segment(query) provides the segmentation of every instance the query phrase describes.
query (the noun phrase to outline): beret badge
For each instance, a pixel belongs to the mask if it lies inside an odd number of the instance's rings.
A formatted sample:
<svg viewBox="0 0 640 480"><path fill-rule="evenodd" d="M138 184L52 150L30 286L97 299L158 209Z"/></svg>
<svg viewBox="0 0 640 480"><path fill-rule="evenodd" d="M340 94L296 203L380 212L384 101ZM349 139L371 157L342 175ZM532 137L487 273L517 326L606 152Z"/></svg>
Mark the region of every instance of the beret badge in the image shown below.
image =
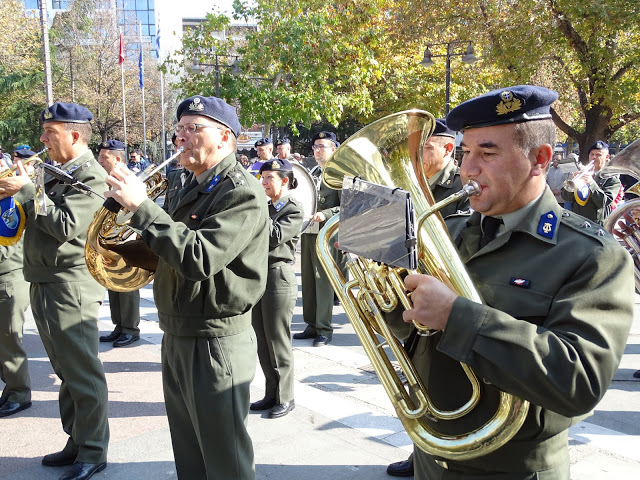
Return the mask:
<svg viewBox="0 0 640 480"><path fill-rule="evenodd" d="M189 106L189 110L192 111L203 111L205 107L204 106L201 102L200 98L196 97L193 101Z"/></svg>
<svg viewBox="0 0 640 480"><path fill-rule="evenodd" d="M280 165L279 162L275 161L272 164L272 170L276 170L280 169Z"/></svg>
<svg viewBox="0 0 640 480"><path fill-rule="evenodd" d="M323 132L320 132L319 136L318 134L319 138L325 138L326 136L327 135Z"/></svg>
<svg viewBox="0 0 640 480"><path fill-rule="evenodd" d="M519 99L514 96L512 92L508 91L500 92L500 98L501 100L496 107L496 113L499 115L503 115L520 110L522 107L522 103Z"/></svg>
<svg viewBox="0 0 640 480"><path fill-rule="evenodd" d="M46 109L43 115L44 119L49 119L53 118L53 115L49 109Z"/></svg>

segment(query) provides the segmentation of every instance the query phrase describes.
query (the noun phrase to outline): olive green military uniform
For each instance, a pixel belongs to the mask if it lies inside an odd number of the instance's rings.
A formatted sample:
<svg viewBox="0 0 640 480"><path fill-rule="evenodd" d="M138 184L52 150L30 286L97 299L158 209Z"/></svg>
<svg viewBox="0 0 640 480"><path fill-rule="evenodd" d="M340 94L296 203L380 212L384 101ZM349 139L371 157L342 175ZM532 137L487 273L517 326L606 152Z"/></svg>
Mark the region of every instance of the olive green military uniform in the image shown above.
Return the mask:
<svg viewBox="0 0 640 480"><path fill-rule="evenodd" d="M320 263L316 251L316 243L318 235L311 233L303 233L301 243L301 268L303 311L303 318L306 324L315 331L317 335L331 336L333 331L331 324L334 295L333 289L324 269ZM327 220L340 212L341 191L332 189L322 181L318 190L317 205L317 210L325 215L325 222L320 223L319 228L322 229ZM346 265L346 257L344 253L331 246L332 256L343 271Z"/></svg>
<svg viewBox="0 0 640 480"><path fill-rule="evenodd" d="M165 197L162 209L168 212L175 206L174 203L178 197L178 193L182 188L186 179L187 173L183 167L177 167L170 171L166 176L167 184L167 188L165 192Z"/></svg>
<svg viewBox="0 0 640 480"><path fill-rule="evenodd" d="M28 217L24 237L24 277L31 285L30 292L31 306L38 330L54 370L62 382L59 394L60 414L64 431L70 436L64 451L77 453L76 461L96 464L106 461L109 436L107 409L107 387L102 363L98 357L98 327L97 323L99 306L104 298L105 289L95 281L88 271L84 257L84 249L89 225L102 202L99 197L86 195L52 178L45 174L46 216L35 215L33 199L37 187L29 182L13 197L24 207ZM105 190L105 171L95 160L91 152L88 152L60 167L78 180L99 193Z"/></svg>
<svg viewBox="0 0 640 480"><path fill-rule="evenodd" d="M461 190L462 188L462 182L460 176L460 170L452 160L439 172L429 180L429 185L436 202L440 201ZM439 211L442 217L445 218L459 211L465 211L469 209L469 200L466 196L457 202L448 205Z"/></svg>
<svg viewBox="0 0 640 480"><path fill-rule="evenodd" d="M112 322L121 333L127 333L138 337L140 332L139 326L140 320L140 312L139 308L140 300L140 294L139 290L128 292L117 292L108 290L108 295Z"/></svg>
<svg viewBox="0 0 640 480"><path fill-rule="evenodd" d="M22 269L23 269L22 240L18 244L11 246L0 246L0 379L5 383L0 402L25 403L31 401L31 393L30 380L27 357L22 345L23 327L25 320L25 312L29 305L29 285L24 279Z"/></svg>
<svg viewBox="0 0 640 480"><path fill-rule="evenodd" d="M300 234L303 218L303 210L301 204L288 194L277 201L275 205L269 202L269 215L271 219L269 242L268 274L265 294L252 311L252 323L256 334L258 349L258 357L266 379L265 398L275 399L276 404L286 403L294 399L294 385L293 356L291 338L291 322L298 293L297 280L292 266L295 258L295 250Z"/></svg>
<svg viewBox="0 0 640 480"><path fill-rule="evenodd" d="M571 209L573 212L578 214L601 225L603 225L605 219L609 212L608 209L616 198L619 192L621 184L618 176L601 175L599 172L594 175L594 182L589 182L589 189L590 193L586 203L584 206L579 205L575 198L574 192L569 192L563 188L561 191L561 195L564 200L573 202Z"/></svg>
<svg viewBox="0 0 640 480"><path fill-rule="evenodd" d="M506 231L478 251L481 230L479 213L472 214L460 229L455 216L447 222L473 282L484 300L484 305L460 297L454 302L445 331L430 337L418 337L412 358L436 406L443 409L458 408L469 396L469 385L458 362L463 362L473 369L481 381L482 398L474 414L451 423L439 421L436 430L448 433L468 432L484 423L494 413L498 388L532 402L524 425L510 441L494 452L469 461L434 462L434 458L417 449L414 457L417 480L433 479L569 480L568 428L589 413L601 399L612 379L624 350L633 315L633 274L631 258L616 240L596 226L585 226L582 218L561 208L548 187L516 227ZM405 324L401 336L410 328Z"/></svg>
<svg viewBox="0 0 640 480"><path fill-rule="evenodd" d="M256 358L255 335L251 326L251 310L263 294L266 285L269 229L264 190L258 181L239 164L232 153L200 177L203 182L194 187L191 174L169 214L150 200L143 202L131 219L131 225L159 258L154 284L154 294L161 328L165 332L162 344L163 387L178 477L187 480L210 479L255 479L252 443L245 426L248 418L250 384L255 374Z"/></svg>

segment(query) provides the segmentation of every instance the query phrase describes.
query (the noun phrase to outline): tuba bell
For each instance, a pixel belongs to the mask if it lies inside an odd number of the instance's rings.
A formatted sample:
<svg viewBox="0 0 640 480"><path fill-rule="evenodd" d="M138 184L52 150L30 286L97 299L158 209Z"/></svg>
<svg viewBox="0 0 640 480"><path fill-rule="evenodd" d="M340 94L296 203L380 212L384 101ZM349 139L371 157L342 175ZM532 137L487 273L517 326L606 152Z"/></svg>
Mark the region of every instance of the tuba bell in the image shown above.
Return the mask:
<svg viewBox="0 0 640 480"><path fill-rule="evenodd" d="M625 202L617 206L605 219L604 226L607 231L613 234L632 256L634 263L635 290L640 292L640 197ZM626 174L640 180L640 138L617 154L603 169L603 173L611 175L616 174ZM630 188L626 192L640 196L640 181Z"/></svg>
<svg viewBox="0 0 640 480"><path fill-rule="evenodd" d="M159 259L128 225L132 214L115 202L109 199L96 213L88 229L85 247L85 260L89 271L96 281L108 289L117 292L128 292L138 290L152 281ZM168 181L159 173L163 167L181 154L184 148L180 147L175 154L159 165L152 165L138 175L147 186L147 197L154 201L166 191Z"/></svg>
<svg viewBox="0 0 640 480"><path fill-rule="evenodd" d="M443 410L436 407L408 355L385 321L384 315L400 306L406 309L411 307L402 279L405 270L378 264L370 260L358 257L350 259L348 267L353 280L347 282L330 254L330 240L338 230L338 216L333 216L320 232L316 246L319 258L369 358L405 429L414 443L422 450L437 457L461 461L483 456L499 448L512 438L522 426L528 411L528 402L501 391L496 413L484 425L468 433L455 435L439 432L426 421L425 417L442 422L459 418L472 411L480 400L480 382L468 366L461 364L471 385L471 397L456 410ZM431 114L418 110L409 110L385 117L362 129L343 143L335 152L323 170L323 182L335 189L341 189L345 175L394 188L401 188L411 194L418 220L418 272L434 276L450 286L456 293L477 302L481 300L450 238L438 209L450 202L448 198L435 205L422 167L422 145L433 132L435 121ZM393 353L406 379L406 385L394 368L385 347ZM473 194L474 186L469 186L467 194ZM381 344L378 334L385 340Z"/></svg>

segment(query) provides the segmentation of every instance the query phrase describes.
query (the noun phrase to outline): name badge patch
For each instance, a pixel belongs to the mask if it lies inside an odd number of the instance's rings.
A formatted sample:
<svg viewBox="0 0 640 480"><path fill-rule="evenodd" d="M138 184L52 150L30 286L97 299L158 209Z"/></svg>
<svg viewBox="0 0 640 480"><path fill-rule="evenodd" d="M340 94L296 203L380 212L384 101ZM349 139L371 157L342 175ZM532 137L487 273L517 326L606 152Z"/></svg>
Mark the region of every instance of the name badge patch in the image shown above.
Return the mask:
<svg viewBox="0 0 640 480"><path fill-rule="evenodd" d="M521 278L512 277L510 280L510 285L516 286L524 288L529 288L530 284L530 281L525 279Z"/></svg>

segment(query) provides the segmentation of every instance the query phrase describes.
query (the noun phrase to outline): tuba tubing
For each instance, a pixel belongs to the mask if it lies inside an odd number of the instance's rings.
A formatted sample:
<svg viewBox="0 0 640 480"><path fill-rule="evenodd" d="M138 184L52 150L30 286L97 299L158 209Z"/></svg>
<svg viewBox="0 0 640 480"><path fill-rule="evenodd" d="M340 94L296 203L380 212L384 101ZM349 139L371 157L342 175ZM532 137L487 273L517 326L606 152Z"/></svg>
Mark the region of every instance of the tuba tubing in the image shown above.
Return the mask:
<svg viewBox="0 0 640 480"><path fill-rule="evenodd" d="M338 217L334 216L319 233L316 248L318 257L381 382L410 438L422 450L439 458L462 461L483 456L501 447L516 434L526 419L529 402L500 391L497 410L485 424L469 432L453 435L437 431L427 420L445 421L460 418L470 412L478 403L480 396L480 384L472 370L467 365L461 364L470 382L472 393L468 401L454 411L442 411L434 405L411 360L386 323L382 312L390 312L400 304L404 309L410 306L399 269L379 265L367 259L351 257L347 265L354 280L347 282L331 254L331 240L338 231ZM437 210L454 200L449 198L435 204L422 169L421 146L433 130L434 118L425 111L412 110L388 116L366 127L346 141L334 154L323 171L323 181L333 188L341 188L343 175L359 176L365 180L406 190L411 193L418 217L419 273L433 275L448 285L459 295L481 304L481 298L471 281ZM384 349L386 345L391 350L407 380L405 387ZM453 196L473 194L476 187L467 185L464 193L458 192ZM384 342L380 342L377 335L383 336Z"/></svg>

